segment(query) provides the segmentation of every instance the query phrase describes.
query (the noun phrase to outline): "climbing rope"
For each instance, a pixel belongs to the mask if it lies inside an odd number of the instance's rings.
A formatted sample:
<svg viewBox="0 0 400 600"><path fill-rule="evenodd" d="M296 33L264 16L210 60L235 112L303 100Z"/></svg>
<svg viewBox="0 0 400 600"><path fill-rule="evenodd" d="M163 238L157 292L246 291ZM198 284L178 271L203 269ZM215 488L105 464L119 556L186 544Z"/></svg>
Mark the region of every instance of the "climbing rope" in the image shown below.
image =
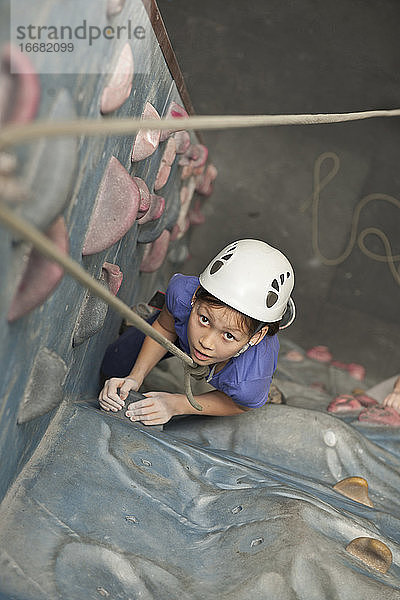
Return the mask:
<svg viewBox="0 0 400 600"><path fill-rule="evenodd" d="M387 194L379 193L370 194L361 199L357 204L352 215L350 235L347 246L342 254L335 258L328 258L322 254L319 245L319 214L320 196L323 189L332 181L339 171L340 167L340 160L337 154L330 152L320 154L314 165L313 182L313 196L301 206L299 210L304 211L312 204L312 244L314 253L320 260L324 264L330 266L336 266L344 262L350 255L356 243L362 252L370 258L376 261L387 263L395 282L400 286L400 275L396 267L395 263L400 260L400 255L393 255L389 239L383 231L374 227L369 227L364 229L357 235L360 213L367 204L374 201L381 200L388 202L394 206L400 209L400 201L394 197ZM368 249L365 243L365 238L369 235L375 235L382 241L385 251L384 255L375 253ZM331 171L321 180L321 170L324 162L328 160L333 160L333 165Z"/></svg>
<svg viewBox="0 0 400 600"><path fill-rule="evenodd" d="M39 120L26 124L14 124L6 125L0 132L0 151L23 142L27 142L42 137L69 136L129 135L142 129L163 131L168 130L174 131L183 130L216 130L267 126L324 124L353 121L381 117L393 117L400 116L400 109L393 109L389 110L378 110L349 113L316 114L272 115L233 115L211 116L194 116L181 118L157 119L108 119L104 120L78 119L62 122Z"/></svg>

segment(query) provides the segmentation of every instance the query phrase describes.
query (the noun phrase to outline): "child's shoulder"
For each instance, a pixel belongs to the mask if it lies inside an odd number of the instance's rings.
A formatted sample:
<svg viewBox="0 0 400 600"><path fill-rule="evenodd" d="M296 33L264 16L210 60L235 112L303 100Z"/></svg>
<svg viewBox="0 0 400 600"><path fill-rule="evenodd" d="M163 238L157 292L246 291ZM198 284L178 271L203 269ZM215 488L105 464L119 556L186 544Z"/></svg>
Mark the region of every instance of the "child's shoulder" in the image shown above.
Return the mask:
<svg viewBox="0 0 400 600"><path fill-rule="evenodd" d="M170 279L166 292L166 298L167 308L172 312L172 307L178 303L182 305L189 306L194 293L199 285L199 281L198 277L184 275L176 272Z"/></svg>

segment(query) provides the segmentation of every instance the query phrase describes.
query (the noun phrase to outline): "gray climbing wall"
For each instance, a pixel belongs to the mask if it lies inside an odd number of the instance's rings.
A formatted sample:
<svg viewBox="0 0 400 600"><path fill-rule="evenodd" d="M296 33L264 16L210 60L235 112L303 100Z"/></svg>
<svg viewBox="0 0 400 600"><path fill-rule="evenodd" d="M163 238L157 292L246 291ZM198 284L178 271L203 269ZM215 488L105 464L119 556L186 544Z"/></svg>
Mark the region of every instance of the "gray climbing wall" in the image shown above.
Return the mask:
<svg viewBox="0 0 400 600"><path fill-rule="evenodd" d="M168 250L174 253L176 262L187 255L184 236L190 224L188 210L206 158L195 161L197 136L181 132L178 137L141 134L136 136L43 138L29 144L20 144L7 155L1 155L1 174L7 183L6 196L15 211L44 232L65 252L69 252L92 276L130 305L152 293L152 286L160 284ZM1 231L0 352L1 379L0 386L0 498L4 494L40 441L61 402L97 396L99 388L99 367L105 347L117 336L121 319L67 275L2 227ZM116 40L103 45L102 72L91 74L90 51L84 58L87 62L68 74L67 67L71 57L66 53L58 55L60 74L46 74L46 55L23 53L9 45L9 17L6 2L1 5L1 77L0 118L3 123L27 123L36 118L68 120L79 116L101 121L111 117L140 117L148 108L158 118L175 111L187 114L155 35L145 8L140 0L119 1L101 0L97 5L97 21L114 26L128 22L143 23L147 43L142 46ZM62 19L66 5L52 0L41 4L41 25ZM90 3L78 3L81 19L90 19ZM36 3L26 3L28 21L36 16ZM181 180L180 159L186 164L186 180ZM191 198L185 193L190 183ZM181 202L184 193L187 204Z"/></svg>

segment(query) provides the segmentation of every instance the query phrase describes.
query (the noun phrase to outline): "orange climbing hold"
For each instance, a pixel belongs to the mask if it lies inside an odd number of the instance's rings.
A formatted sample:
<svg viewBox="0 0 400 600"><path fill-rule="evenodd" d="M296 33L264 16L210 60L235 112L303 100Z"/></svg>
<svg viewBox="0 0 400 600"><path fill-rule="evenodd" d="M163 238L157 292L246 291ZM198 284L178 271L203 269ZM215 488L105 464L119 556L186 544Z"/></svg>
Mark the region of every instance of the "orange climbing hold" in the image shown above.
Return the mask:
<svg viewBox="0 0 400 600"><path fill-rule="evenodd" d="M390 567L392 562L392 554L387 545L378 539L366 537L359 537L351 541L346 547L346 551L358 558L367 565L383 573L386 573Z"/></svg>
<svg viewBox="0 0 400 600"><path fill-rule="evenodd" d="M368 484L366 480L362 477L355 476L346 478L340 481L333 486L333 490L334 489L341 494L351 499L370 507L374 506L368 495Z"/></svg>

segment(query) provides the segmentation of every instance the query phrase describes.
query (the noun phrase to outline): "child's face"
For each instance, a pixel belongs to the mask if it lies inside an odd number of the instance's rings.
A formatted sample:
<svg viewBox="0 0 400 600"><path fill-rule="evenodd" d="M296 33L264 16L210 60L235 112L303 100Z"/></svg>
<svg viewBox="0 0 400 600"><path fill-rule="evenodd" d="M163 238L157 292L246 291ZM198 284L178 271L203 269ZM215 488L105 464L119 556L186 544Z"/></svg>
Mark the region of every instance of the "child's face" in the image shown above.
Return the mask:
<svg viewBox="0 0 400 600"><path fill-rule="evenodd" d="M236 310L226 307L214 307L198 300L194 304L188 323L188 339L191 357L197 364L208 365L225 362L234 356L249 340L249 335L239 327Z"/></svg>

